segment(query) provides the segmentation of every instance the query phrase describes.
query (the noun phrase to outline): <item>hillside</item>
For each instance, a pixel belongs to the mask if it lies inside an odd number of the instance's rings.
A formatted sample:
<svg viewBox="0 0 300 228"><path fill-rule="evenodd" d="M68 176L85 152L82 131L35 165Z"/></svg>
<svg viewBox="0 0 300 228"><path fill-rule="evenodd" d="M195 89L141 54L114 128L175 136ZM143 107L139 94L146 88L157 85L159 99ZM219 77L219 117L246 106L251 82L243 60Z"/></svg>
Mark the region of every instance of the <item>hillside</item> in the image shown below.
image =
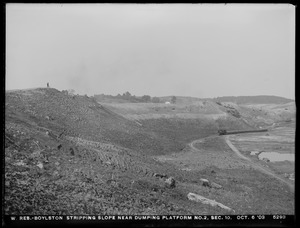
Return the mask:
<svg viewBox="0 0 300 228"><path fill-rule="evenodd" d="M9 214L124 214L148 214L159 213L166 214L170 210L175 213L188 213L186 208L179 208L175 205L168 203L164 197L156 197L155 192L177 192L172 190L165 189L163 183L153 176L154 172L165 173L172 173L172 167L165 168L153 160L146 157L138 150L132 150L128 148L149 147L153 150L160 143L158 139L153 141L154 136L148 133L135 123L120 116L96 103L87 97L66 95L54 89L36 89L32 90L8 92L6 96L5 153L5 169L6 203L5 212ZM146 198L150 192L154 193L152 198ZM143 210L147 204L148 211ZM126 144L127 148L121 146L121 144Z"/></svg>
<svg viewBox="0 0 300 228"><path fill-rule="evenodd" d="M7 91L5 98L5 203L4 210L6 214L14 215L21 214L31 215L76 214L140 214L144 215L167 214L210 214L293 213L292 193L281 183L256 171L234 156L222 137L217 136L218 129L254 129L264 126L271 127L275 120L284 124L288 116L293 116L295 111L291 105L253 106L242 106L232 103L217 103L207 100L190 100L186 103L182 99L178 104L144 103L99 103L89 96L70 95L51 88L37 88L26 90ZM234 208L234 212L225 210L221 208L190 201L187 196L191 191L222 203L229 207ZM195 144L200 150L195 150L192 142L200 139L201 143ZM212 185L204 185L203 178L211 181ZM171 177L176 181L176 186L169 183ZM256 203L263 200L265 207Z"/></svg>
<svg viewBox="0 0 300 228"><path fill-rule="evenodd" d="M262 95L258 96L226 96L214 98L212 99L213 101L226 102L232 102L238 104L283 104L291 102L295 102L293 100L277 96L273 96Z"/></svg>
<svg viewBox="0 0 300 228"><path fill-rule="evenodd" d="M21 121L38 128L50 129L54 134L61 135L59 134L75 137L83 137L88 140L99 141L108 143L112 142L119 145L137 149L150 147L159 150L160 146L157 139L134 122L124 118L99 104L92 99L85 96L67 95L55 89L37 89L28 91L8 92L6 95L6 111L7 121Z"/></svg>

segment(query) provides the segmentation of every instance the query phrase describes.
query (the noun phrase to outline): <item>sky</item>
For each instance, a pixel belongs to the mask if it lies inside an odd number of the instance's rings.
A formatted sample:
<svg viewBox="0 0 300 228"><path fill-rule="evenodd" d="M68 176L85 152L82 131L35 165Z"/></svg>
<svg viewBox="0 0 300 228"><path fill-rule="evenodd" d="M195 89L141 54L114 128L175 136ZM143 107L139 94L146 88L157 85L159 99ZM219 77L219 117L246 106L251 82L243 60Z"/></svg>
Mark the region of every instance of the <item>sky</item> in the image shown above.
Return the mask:
<svg viewBox="0 0 300 228"><path fill-rule="evenodd" d="M171 95L180 96L202 97L273 95L294 99L295 95L295 6L288 4L24 4L8 3L6 7L6 90L45 87L48 81L50 86L59 90L74 89L77 93L91 95L103 93L113 95L122 94L127 91L134 95L167 96Z"/></svg>

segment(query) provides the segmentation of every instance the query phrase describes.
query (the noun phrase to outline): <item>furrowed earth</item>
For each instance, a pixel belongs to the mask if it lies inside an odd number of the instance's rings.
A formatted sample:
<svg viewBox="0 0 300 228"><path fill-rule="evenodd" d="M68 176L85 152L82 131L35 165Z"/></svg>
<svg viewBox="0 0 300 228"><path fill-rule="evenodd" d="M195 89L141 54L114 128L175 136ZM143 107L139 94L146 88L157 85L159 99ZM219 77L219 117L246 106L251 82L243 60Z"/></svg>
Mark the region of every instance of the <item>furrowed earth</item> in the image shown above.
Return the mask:
<svg viewBox="0 0 300 228"><path fill-rule="evenodd" d="M198 99L178 98L176 104L154 103L99 103L92 97L67 94L52 88L39 88L25 90L7 91L5 106L5 181L4 213L8 215L24 214L29 215L104 214L140 215L179 214L183 215L248 214L294 214L294 160L273 161L266 159L260 159L264 152L276 152L282 154L294 154L295 120L295 102L280 104L251 104L239 105L228 102L217 103L208 99ZM268 127L268 132L251 133L219 136L217 130L250 130ZM222 204L231 209L189 200L188 193L193 193Z"/></svg>

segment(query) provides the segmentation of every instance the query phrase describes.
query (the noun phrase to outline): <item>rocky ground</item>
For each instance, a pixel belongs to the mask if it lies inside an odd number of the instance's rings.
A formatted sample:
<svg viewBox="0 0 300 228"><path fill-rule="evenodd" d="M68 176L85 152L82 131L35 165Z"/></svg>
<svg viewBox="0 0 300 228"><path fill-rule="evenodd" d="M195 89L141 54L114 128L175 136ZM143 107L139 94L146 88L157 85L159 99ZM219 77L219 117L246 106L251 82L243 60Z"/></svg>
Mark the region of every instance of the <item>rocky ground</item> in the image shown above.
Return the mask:
<svg viewBox="0 0 300 228"><path fill-rule="evenodd" d="M249 126L225 110L226 118L216 120L207 118L201 119L144 119L137 122L124 117L122 113L118 113L86 96L67 95L57 90L37 88L33 90L6 92L5 115L5 192L4 212L9 215L26 214L52 215L57 214L145 214L149 215L160 214L270 214L268 213L294 214L294 196L285 186L269 177L253 170L233 155L222 139L215 134L220 126L243 129ZM188 193L194 193L223 204L232 210L191 201L188 197ZM200 138L204 138L193 145L197 151L188 143Z"/></svg>

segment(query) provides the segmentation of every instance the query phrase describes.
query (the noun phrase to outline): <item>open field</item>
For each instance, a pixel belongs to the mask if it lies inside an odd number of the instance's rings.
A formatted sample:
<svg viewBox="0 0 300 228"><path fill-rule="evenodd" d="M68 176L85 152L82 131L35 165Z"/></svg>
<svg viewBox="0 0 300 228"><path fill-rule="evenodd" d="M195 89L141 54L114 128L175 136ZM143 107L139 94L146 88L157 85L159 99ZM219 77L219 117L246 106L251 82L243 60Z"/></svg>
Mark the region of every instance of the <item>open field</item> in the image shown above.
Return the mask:
<svg viewBox="0 0 300 228"><path fill-rule="evenodd" d="M244 205L241 209L239 213L256 213L269 211L271 207L284 210L288 213L293 213L294 207L290 197L293 197L293 192L289 187L289 186L275 178L262 172L250 163L239 157L228 147L223 136L212 136L200 140L196 140L189 145L183 152L174 154L155 157L161 162L175 165L178 169L191 173L195 172L204 178L223 186L228 186L223 188L223 194L231 194L231 197L226 199L224 197L222 202L226 202L225 205L229 205L233 208L238 208L237 204ZM275 192L284 194L285 200L284 198L285 204L281 199L282 196L273 197ZM256 204L260 200L264 200L265 204L266 205ZM244 198L237 198L242 195ZM237 206L232 207L232 203ZM255 191L259 189L264 191ZM273 194L270 198L269 196Z"/></svg>
<svg viewBox="0 0 300 228"><path fill-rule="evenodd" d="M229 104L217 104L213 102L196 99L186 103L181 99L179 104L170 105L162 104L124 104L100 104L86 96L67 95L55 89L36 88L38 89L6 92L5 114L5 197L4 212L11 215L24 214L32 215L75 214L143 214L147 215L168 214L294 214L294 193L287 184L255 168L253 164L264 166L292 183L294 182L283 175L293 173L293 163L288 161L272 163L259 160L257 156L250 155L250 151L275 151L281 153L294 153L293 122L285 122L286 118L293 115L292 109L275 124L272 115L260 114L260 110ZM224 137L216 135L219 129L237 130L254 129L261 125L262 117L269 118L265 125L270 127L270 131L266 133L231 135L230 139L235 147L246 157L250 159L251 163L236 155L228 145ZM194 193L223 204L231 209L230 211L223 208L192 201L188 198L189 193ZM257 118L251 119L251 112L257 112ZM176 184L168 184L171 177Z"/></svg>
<svg viewBox="0 0 300 228"><path fill-rule="evenodd" d="M281 126L275 127L270 130L266 133L244 134L239 134L231 136L230 137L231 142L235 145L242 154L254 161L270 169L275 173L289 180L294 181L295 163L295 122L289 123L280 123Z"/></svg>
<svg viewBox="0 0 300 228"><path fill-rule="evenodd" d="M179 104L150 103L122 103L106 104L110 109L123 115L124 117L137 120L142 119L174 118L193 119L200 118L210 118L217 119L218 117L225 116L225 113L221 111L218 107L214 102L207 101L196 101L192 103L186 104L183 103Z"/></svg>

